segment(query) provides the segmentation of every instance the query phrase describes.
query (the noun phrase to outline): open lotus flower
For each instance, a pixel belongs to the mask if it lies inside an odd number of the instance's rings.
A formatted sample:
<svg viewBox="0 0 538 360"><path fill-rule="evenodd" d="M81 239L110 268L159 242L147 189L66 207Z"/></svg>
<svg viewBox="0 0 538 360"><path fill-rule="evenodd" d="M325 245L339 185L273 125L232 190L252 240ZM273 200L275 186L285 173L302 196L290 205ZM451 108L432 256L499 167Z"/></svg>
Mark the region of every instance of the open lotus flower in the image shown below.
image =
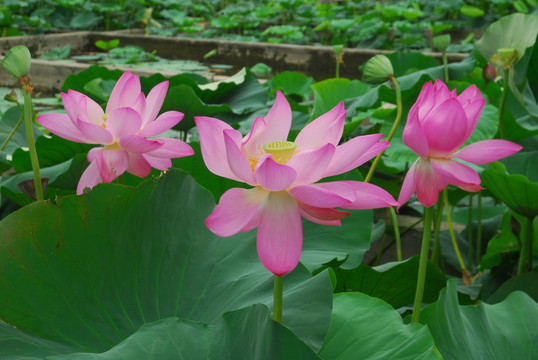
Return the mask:
<svg viewBox="0 0 538 360"><path fill-rule="evenodd" d="M309 124L300 132L294 142L287 141L292 119L291 107L281 92L277 92L276 101L265 118L257 117L253 123L250 133L244 137L225 122L210 117L196 117L195 121L199 132L202 154L207 167L215 174L252 185L251 189L233 188L224 193L214 211L206 220L207 227L219 236L227 236L257 228L257 251L262 264L275 275L282 276L295 268L299 260L302 247L302 227L301 216L313 222L328 225L340 225L340 220L350 214L334 208L365 209L393 206L396 202L386 191L374 185L356 181L340 181L316 183L320 179L349 171L364 163L385 149L389 144L385 141L378 142L383 135L377 134L357 137L342 145L338 145L343 132L346 111L342 103Z"/></svg>
<svg viewBox="0 0 538 360"><path fill-rule="evenodd" d="M82 175L77 187L77 194L81 194L85 188L93 188L97 183L110 182L126 171L137 176L144 177L148 175L152 167L161 170L171 167L171 158L188 156L194 153L191 147L178 139L168 138L152 138L175 126L184 117L181 112L169 111L157 116L164 100L168 87L168 81L164 81L153 88L146 98L141 89L139 77L125 71L116 84L108 101L105 112L95 101L85 95L73 90L60 94L67 114L50 113L37 116L37 122L56 135L75 142L105 145L90 150L88 154L89 166Z"/></svg>
<svg viewBox="0 0 538 360"><path fill-rule="evenodd" d="M416 102L410 110L403 134L403 142L419 156L418 160L413 164L406 175L398 200L400 206L407 202L416 190L418 200L426 207L434 205L437 201L439 192L448 185L454 185L466 191L475 192L480 190L480 178L476 171L457 160L475 164L486 164L518 152L523 147L510 141L500 140L487 140L476 142L458 150L461 146L470 136L478 123L485 100L474 84L468 88L458 96L455 91L450 91L442 81L438 80L433 85L430 81L424 85Z"/></svg>

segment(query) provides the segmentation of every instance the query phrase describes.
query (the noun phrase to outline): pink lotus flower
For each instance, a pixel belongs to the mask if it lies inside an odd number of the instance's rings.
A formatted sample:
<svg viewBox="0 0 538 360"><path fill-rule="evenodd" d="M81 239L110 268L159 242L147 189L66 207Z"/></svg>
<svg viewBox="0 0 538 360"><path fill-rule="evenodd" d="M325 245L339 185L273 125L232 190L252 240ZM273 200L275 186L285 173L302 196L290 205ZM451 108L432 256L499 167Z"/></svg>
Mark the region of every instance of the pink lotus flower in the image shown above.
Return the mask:
<svg viewBox="0 0 538 360"><path fill-rule="evenodd" d="M470 136L478 123L485 100L474 84L468 88L458 96L455 89L452 93L442 81L438 80L433 85L430 81L424 85L416 102L410 110L403 134L403 142L420 157L410 168L404 180L398 201L400 206L407 202L416 190L418 201L427 207L434 205L437 201L439 192L448 185L454 185L466 191L475 192L481 190L480 184L481 180L477 172L470 167L454 159L462 160L474 164L486 164L518 152L522 147L517 144L503 140L487 140L476 142L458 150L461 146Z"/></svg>
<svg viewBox="0 0 538 360"><path fill-rule="evenodd" d="M168 81L164 81L153 88L146 98L141 89L139 77L126 71L115 85L108 102L105 111L94 101L86 95L73 90L60 94L67 114L50 113L37 116L37 122L56 135L75 142L105 145L90 150L87 157L90 164L81 177L77 187L77 194L81 194L85 188L92 188L99 183L112 181L126 171L143 178L148 175L152 167L163 171L171 166L171 158L188 156L194 153L191 147L182 141L171 138L152 138L175 126L184 117L181 112L169 111L157 116L164 100L168 87Z"/></svg>
<svg viewBox="0 0 538 360"><path fill-rule="evenodd" d="M302 245L302 217L313 222L326 225L340 225L340 220L350 213L334 209L338 207L349 209L367 209L392 206L396 203L387 192L373 185L356 181L337 181L314 184L320 179L349 171L364 163L385 149L389 144L385 141L379 142L383 134L377 134L357 137L342 145L338 145L343 132L346 111L341 103L306 126L298 135L294 142L286 141L291 124L292 116L290 105L282 93L277 91L276 101L265 118L257 117L254 121L250 133L244 137L229 125L217 119L206 117L196 117L195 121L199 132L202 154L207 167L215 174L252 185L251 189L233 188L224 193L214 211L206 220L207 227L219 236L227 236L257 228L257 251L262 264L275 275L281 276L293 270L299 261Z"/></svg>

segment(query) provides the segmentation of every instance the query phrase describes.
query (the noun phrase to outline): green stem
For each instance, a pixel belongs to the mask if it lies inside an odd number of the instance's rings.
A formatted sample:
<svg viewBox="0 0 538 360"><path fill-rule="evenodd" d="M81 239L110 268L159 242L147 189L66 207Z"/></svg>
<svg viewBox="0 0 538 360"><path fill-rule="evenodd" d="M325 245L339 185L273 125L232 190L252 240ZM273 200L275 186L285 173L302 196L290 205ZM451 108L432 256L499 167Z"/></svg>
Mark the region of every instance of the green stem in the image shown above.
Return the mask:
<svg viewBox="0 0 538 360"><path fill-rule="evenodd" d="M503 86L502 93L499 105L499 125L498 123L500 136L501 139L505 139L506 135L503 116L505 104L507 96L508 81L509 81L508 77L509 75L507 69L503 69Z"/></svg>
<svg viewBox="0 0 538 360"><path fill-rule="evenodd" d="M464 262L459 249L453 228L449 206L447 188L443 189L443 196L446 215L449 231L451 238L454 250L456 254L461 270L466 269Z"/></svg>
<svg viewBox="0 0 538 360"><path fill-rule="evenodd" d="M340 66L339 60L337 57L336 61L336 65L335 76L337 78L339 78Z"/></svg>
<svg viewBox="0 0 538 360"><path fill-rule="evenodd" d="M396 242L397 258L398 261L402 261L403 257L402 256L401 241L398 221L394 207L390 207L389 209L391 216L393 224Z"/></svg>
<svg viewBox="0 0 538 360"><path fill-rule="evenodd" d="M533 227L534 217L532 218L527 218L526 228L525 230L525 234L521 248L520 256L517 271L517 276L527 271L529 267L532 263L532 255Z"/></svg>
<svg viewBox="0 0 538 360"><path fill-rule="evenodd" d="M481 227L482 221L482 193L480 192L478 193L477 206L477 233L476 238L477 236L476 253L476 261L477 267L481 262L481 241L482 231Z"/></svg>
<svg viewBox="0 0 538 360"><path fill-rule="evenodd" d="M436 215L434 223L434 244L431 256L431 261L437 265L440 252L440 240L439 236L442 217L443 211L443 204L444 202L443 197L440 197L437 204L436 211Z"/></svg>
<svg viewBox="0 0 538 360"><path fill-rule="evenodd" d="M275 276L274 281L274 291L273 314L273 319L281 324L282 320L283 298L283 276Z"/></svg>
<svg viewBox="0 0 538 360"><path fill-rule="evenodd" d="M447 187L443 191L444 203L447 221L452 242L454 250L463 273L466 274L467 272L464 262L459 249L453 228L449 206Z"/></svg>
<svg viewBox="0 0 538 360"><path fill-rule="evenodd" d="M473 230L472 232L473 218L472 210L473 204L473 194L469 195L469 204L468 209L469 207L468 218L468 268L472 270L473 246Z"/></svg>
<svg viewBox="0 0 538 360"><path fill-rule="evenodd" d="M10 140L18 129L21 124L24 117L24 113L23 109L19 106L21 109L21 115L18 121L15 126L10 133L4 142L0 147L0 151L2 151L7 145Z"/></svg>
<svg viewBox="0 0 538 360"><path fill-rule="evenodd" d="M391 76L390 79L393 83L396 95L397 109L397 113L396 118L386 140L390 142L396 131L402 116L402 104L401 91L400 86L398 81L395 77ZM364 181L369 182L373 176L375 170L384 152L384 151L377 155L371 167L370 168Z"/></svg>
<svg viewBox="0 0 538 360"><path fill-rule="evenodd" d="M36 197L37 200L40 201L44 200L39 165L35 143L33 131L33 116L31 94L29 91L23 90L24 94L24 114L27 139L34 178Z"/></svg>
<svg viewBox="0 0 538 360"><path fill-rule="evenodd" d="M446 50L443 50L442 53L442 57L444 69L444 73L445 83L448 83L449 79L448 67L448 63Z"/></svg>
<svg viewBox="0 0 538 360"><path fill-rule="evenodd" d="M424 215L423 234L419 265L418 274L416 292L414 301L412 318L411 322L415 323L419 321L422 302L425 285L427 265L428 255L431 233L431 227L434 209L434 206L426 207L425 209Z"/></svg>

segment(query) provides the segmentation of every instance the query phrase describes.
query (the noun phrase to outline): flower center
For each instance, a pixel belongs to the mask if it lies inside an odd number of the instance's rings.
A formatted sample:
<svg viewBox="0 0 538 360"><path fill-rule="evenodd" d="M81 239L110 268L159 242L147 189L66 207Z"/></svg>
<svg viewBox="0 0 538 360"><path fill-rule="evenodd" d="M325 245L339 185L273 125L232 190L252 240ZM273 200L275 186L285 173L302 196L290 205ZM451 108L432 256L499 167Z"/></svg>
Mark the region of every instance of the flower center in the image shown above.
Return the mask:
<svg viewBox="0 0 538 360"><path fill-rule="evenodd" d="M280 164L286 164L291 158L294 154L297 147L295 143L288 141L274 141L264 145L263 148L265 152L272 155L274 160Z"/></svg>
<svg viewBox="0 0 538 360"><path fill-rule="evenodd" d="M119 143L115 142L114 143L107 145L104 146L103 150L124 150L120 147Z"/></svg>

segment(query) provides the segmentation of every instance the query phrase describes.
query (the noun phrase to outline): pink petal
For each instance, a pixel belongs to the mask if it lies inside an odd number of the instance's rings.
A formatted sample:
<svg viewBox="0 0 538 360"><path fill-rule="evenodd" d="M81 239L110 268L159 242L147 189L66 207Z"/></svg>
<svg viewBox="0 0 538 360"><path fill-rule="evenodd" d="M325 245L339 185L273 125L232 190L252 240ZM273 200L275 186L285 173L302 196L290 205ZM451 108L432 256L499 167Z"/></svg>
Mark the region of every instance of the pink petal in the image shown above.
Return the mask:
<svg viewBox="0 0 538 360"><path fill-rule="evenodd" d="M282 191L280 192L270 192L265 203L261 209L258 227L257 238L257 245L258 255L263 265L276 276L282 276L293 270L297 265L300 258L302 246L302 226L301 217L297 203L288 193Z"/></svg>
<svg viewBox="0 0 538 360"><path fill-rule="evenodd" d="M89 142L92 143L102 144L105 145L112 144L114 140L112 134L106 129L101 126L95 124L90 122L83 121L79 119L77 122L77 126L84 136L90 140Z"/></svg>
<svg viewBox="0 0 538 360"><path fill-rule="evenodd" d="M70 90L66 93L61 92L60 94L64 108L67 114L72 121L75 122L78 117L78 115L81 110L81 108L79 104L73 95L74 90ZM81 94L77 92L78 94L83 95Z"/></svg>
<svg viewBox="0 0 538 360"><path fill-rule="evenodd" d="M389 145L389 143L385 141L379 144L378 140L382 138L384 134L373 134L371 135L358 136L337 147L333 156L327 168L327 172L324 176L331 176L340 174L351 170L363 164L370 159L386 149ZM368 152L368 157L362 155ZM368 151L375 147L375 151Z"/></svg>
<svg viewBox="0 0 538 360"><path fill-rule="evenodd" d="M262 135L265 140L263 144L278 140L286 140L291 126L292 116L291 108L287 100L280 90L277 90L275 102L264 119L267 126L266 132Z"/></svg>
<svg viewBox="0 0 538 360"><path fill-rule="evenodd" d="M142 116L143 122L142 127L146 126L156 118L161 108L167 92L169 85L169 81L167 80L153 87L149 93L146 100L146 108L143 117ZM179 122L183 116L177 121ZM152 135L145 135L148 136L154 136ZM154 135L160 134L160 132ZM175 125L174 123L171 127Z"/></svg>
<svg viewBox="0 0 538 360"><path fill-rule="evenodd" d="M55 113L49 113L40 115L36 119L37 123L56 135L66 139L74 142L85 143L96 143L91 140L78 129L72 122L67 114Z"/></svg>
<svg viewBox="0 0 538 360"><path fill-rule="evenodd" d="M104 182L108 183L112 181L116 178L124 173L127 169L129 161L129 157L126 151L122 150L103 150L97 154L96 159L97 164L99 168L99 172Z"/></svg>
<svg viewBox="0 0 538 360"><path fill-rule="evenodd" d="M231 170L237 179L248 184L252 186L257 186L253 170L249 162L243 153L240 149L238 145L238 141L237 132L230 130L224 130L223 132L225 145L226 149L227 161ZM234 141L233 137L237 138Z"/></svg>
<svg viewBox="0 0 538 360"><path fill-rule="evenodd" d="M286 140L291 126L292 114L290 106L284 95L278 90L275 102L267 115L263 118L258 117L254 121L251 130L247 135L243 141L242 150L246 155L254 155L263 150L263 145L278 140Z"/></svg>
<svg viewBox="0 0 538 360"><path fill-rule="evenodd" d="M129 152L137 154L146 153L156 150L163 146L163 143L158 140L148 140L142 137L135 135L129 135L122 137L119 143L120 147Z"/></svg>
<svg viewBox="0 0 538 360"><path fill-rule="evenodd" d="M81 177L77 186L77 192L76 190L77 195L81 195L86 187L91 189L99 183L102 183L103 181L100 175L98 166L96 161L92 162L84 172Z"/></svg>
<svg viewBox="0 0 538 360"><path fill-rule="evenodd" d="M341 224L340 219L344 218L352 214L351 213L337 210L330 208L320 208L307 205L299 202L298 205L299 206L301 215L306 219L312 222L317 223L323 225L327 225L340 226Z"/></svg>
<svg viewBox="0 0 538 360"><path fill-rule="evenodd" d="M467 191L478 191L482 189L480 186L481 181L479 176L476 171L469 167L456 161L445 159L435 159L431 158L431 165L436 173L438 178L438 183L442 180L443 184L448 184L457 186Z"/></svg>
<svg viewBox="0 0 538 360"><path fill-rule="evenodd" d="M296 154L288 161L287 165L292 168L297 172L297 177L293 185L296 186L306 184L311 184L319 180L325 176L329 164L335 152L335 146L329 143L316 149L302 151Z"/></svg>
<svg viewBox="0 0 538 360"><path fill-rule="evenodd" d="M487 164L511 155L521 150L522 146L512 142L504 140L499 140L495 139L493 140L486 140L477 142L469 145L456 152L453 156L462 160L475 164Z"/></svg>
<svg viewBox="0 0 538 360"><path fill-rule="evenodd" d="M151 167L159 170L163 171L171 167L172 165L170 158L162 158L150 156L146 154L142 154L141 156L149 163Z"/></svg>
<svg viewBox="0 0 538 360"><path fill-rule="evenodd" d="M428 141L420 120L418 116L419 110L418 101L410 110L408 116L407 122L404 128L403 135L403 140L404 144L414 151L418 155L423 157L427 156L429 152L429 148Z"/></svg>
<svg viewBox="0 0 538 360"><path fill-rule="evenodd" d="M151 166L147 160L142 155L130 153L129 156L127 171L132 174L138 176L142 178L146 177L151 171Z"/></svg>
<svg viewBox="0 0 538 360"><path fill-rule="evenodd" d="M450 153L456 150L466 140L465 136L467 131L467 118L460 103L454 98L449 98L438 106L429 114L428 118L422 121L422 127L427 138L430 151L428 155L435 156L442 156Z"/></svg>
<svg viewBox="0 0 538 360"><path fill-rule="evenodd" d="M480 92L477 91L478 98L475 100L470 102L463 105L463 109L466 115L468 124L466 134L464 135L465 139L469 138L469 137L475 129L478 122L480 118L480 116L485 104L485 99L481 96ZM465 92L472 88L474 86L476 91L475 85L465 90L460 96L465 95ZM459 97L457 99L461 101Z"/></svg>
<svg viewBox="0 0 538 360"><path fill-rule="evenodd" d="M144 127L144 123L142 129L139 133L140 136L147 137L157 136L170 129L179 123L183 119L184 115L183 113L175 111L169 111L162 114L153 121L149 122Z"/></svg>
<svg viewBox="0 0 538 360"><path fill-rule="evenodd" d="M346 113L343 102L340 102L339 104L329 111L306 125L296 137L295 142L299 151L318 148L328 143L330 143L337 146L341 138L343 132Z"/></svg>
<svg viewBox="0 0 538 360"><path fill-rule="evenodd" d="M224 237L233 235L243 230L256 215L260 206L269 194L269 192L260 188L247 189L233 188L224 193L220 199L218 204L212 213L205 221L207 227L218 236Z"/></svg>
<svg viewBox="0 0 538 360"><path fill-rule="evenodd" d="M193 155L194 153L193 149L189 145L182 141L178 139L168 138L154 138L153 141L158 141L162 145L155 150L150 151L145 154L153 157L162 158L178 158Z"/></svg>
<svg viewBox="0 0 538 360"><path fill-rule="evenodd" d="M142 114L144 114L146 110L146 101L144 93L140 92L138 96L135 99L128 107L131 108L137 112L140 116L142 119Z"/></svg>
<svg viewBox="0 0 538 360"><path fill-rule="evenodd" d="M389 193L383 189L375 185L368 183L356 181L342 181L344 183L352 188L357 199L351 203L341 206L342 208L349 209L372 209L389 207L398 205L397 203Z"/></svg>
<svg viewBox="0 0 538 360"><path fill-rule="evenodd" d="M321 184L315 184L313 185L303 185L297 186L289 190L289 193L299 202L306 205L321 208L325 208L342 207L353 202L350 199L321 186L317 186ZM341 182L336 182L332 183L340 185ZM348 186L344 184L344 186Z"/></svg>
<svg viewBox="0 0 538 360"><path fill-rule="evenodd" d="M106 113L109 113L113 110L123 107L129 107L137 98L141 91L140 81L138 76L134 75L127 71L120 78L114 87L106 107Z"/></svg>
<svg viewBox="0 0 538 360"><path fill-rule="evenodd" d="M416 161L408 171L404 179L400 193L398 199L398 209L408 201L415 192L416 190L415 174L416 170Z"/></svg>
<svg viewBox="0 0 538 360"><path fill-rule="evenodd" d="M208 169L213 173L220 176L235 180L238 180L237 176L232 172L228 163L223 131L228 130L236 131L231 126L224 122L217 119L206 117L195 117L195 122L199 133L201 150L204 161ZM241 133L237 132L238 136L241 137Z"/></svg>
<svg viewBox="0 0 538 360"><path fill-rule="evenodd" d="M285 189L293 183L297 176L296 170L286 165L279 164L272 159L271 155L265 155L257 164L255 170L255 180L265 189L273 191L280 191Z"/></svg>
<svg viewBox="0 0 538 360"><path fill-rule="evenodd" d="M131 108L124 107L116 109L109 113L106 122L106 128L112 135L116 141L120 140L123 136L134 135L140 130L141 123L142 121L138 112Z"/></svg>
<svg viewBox="0 0 538 360"><path fill-rule="evenodd" d="M418 201L427 207L433 206L437 202L439 191L446 187L446 183L439 178L439 181L429 160L418 159L420 160L415 165L415 181Z"/></svg>

